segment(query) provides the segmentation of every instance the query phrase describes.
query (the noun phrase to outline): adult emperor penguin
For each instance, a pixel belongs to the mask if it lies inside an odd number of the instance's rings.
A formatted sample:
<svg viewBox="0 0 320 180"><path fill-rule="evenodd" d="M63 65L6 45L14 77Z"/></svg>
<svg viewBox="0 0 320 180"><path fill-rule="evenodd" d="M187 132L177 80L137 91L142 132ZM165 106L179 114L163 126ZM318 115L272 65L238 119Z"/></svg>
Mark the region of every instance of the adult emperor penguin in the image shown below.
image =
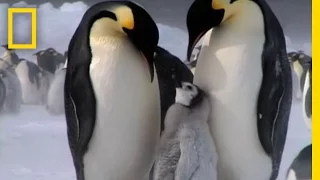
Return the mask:
<svg viewBox="0 0 320 180"><path fill-rule="evenodd" d="M17 66L15 70L17 74L17 76L21 84L22 92L22 103L27 104L40 105L44 103L46 99L47 87L43 81L43 73L41 69L34 63L25 59L20 59L22 60Z"/></svg>
<svg viewBox="0 0 320 180"><path fill-rule="evenodd" d="M288 122L291 109L292 97L292 84L291 69L287 57L285 40L282 28L276 17L268 5L264 0L196 0L189 9L187 17L187 25L189 34L188 55L189 60L192 50L198 41L208 30L212 29L208 49L202 49L198 59L193 82L209 94L212 106L211 116L209 122L211 130L216 145L219 158L218 165L218 179L229 180L273 180L277 178L287 133Z"/></svg>
<svg viewBox="0 0 320 180"><path fill-rule="evenodd" d="M3 109L6 112L12 114L17 114L21 111L20 110L22 99L22 94L20 82L16 75L11 72L10 69L0 69L0 73L1 77L6 89L5 98Z"/></svg>
<svg viewBox="0 0 320 180"><path fill-rule="evenodd" d="M304 80L307 72L312 61L312 59L311 57L307 55L302 51L294 52L294 51L288 53L288 59L290 63L291 63L296 76L297 76L298 80L297 87L297 92L296 97L299 99L303 98L302 97L302 93L304 84Z"/></svg>
<svg viewBox="0 0 320 180"><path fill-rule="evenodd" d="M312 63L310 62L309 68L303 73L305 73L304 79L300 80L303 82L302 93L302 106L304 119L307 126L311 131L312 127Z"/></svg>
<svg viewBox="0 0 320 180"><path fill-rule="evenodd" d="M154 161L160 133L160 95L157 75L154 70L153 56L159 39L159 33L155 23L147 12L141 6L129 1L105 1L94 5L86 11L69 44L68 51L68 60L65 84L65 110L69 143L74 162L78 180L144 180L149 178L149 173Z"/></svg>

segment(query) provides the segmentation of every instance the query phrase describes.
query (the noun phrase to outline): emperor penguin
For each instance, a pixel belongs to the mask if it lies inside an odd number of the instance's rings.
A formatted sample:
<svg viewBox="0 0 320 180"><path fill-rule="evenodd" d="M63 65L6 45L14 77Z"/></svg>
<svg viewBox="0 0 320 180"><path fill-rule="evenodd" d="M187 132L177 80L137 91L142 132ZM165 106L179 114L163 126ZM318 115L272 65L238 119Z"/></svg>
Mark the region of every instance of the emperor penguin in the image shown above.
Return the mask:
<svg viewBox="0 0 320 180"><path fill-rule="evenodd" d="M4 44L6 45L1 45L2 47L6 49L6 50L2 56L1 58L6 61L11 65L17 66L21 60L20 59L16 53L14 49L10 49L8 46L8 44Z"/></svg>
<svg viewBox="0 0 320 180"><path fill-rule="evenodd" d="M304 71L305 75L306 76L301 76L305 78L301 80L303 82L302 93L302 102L303 116L307 127L310 131L312 128L312 63L310 62L308 69Z"/></svg>
<svg viewBox="0 0 320 180"><path fill-rule="evenodd" d="M159 32L156 24L144 8L130 1L104 1L91 6L84 14L69 44L66 76L65 83L65 109L68 139L78 180L144 180L149 179L149 174L154 161L160 134L160 95L157 74L154 69L154 54L159 38Z"/></svg>
<svg viewBox="0 0 320 180"><path fill-rule="evenodd" d="M13 72L8 69L0 69L0 73L3 84L4 82L5 88L5 97L3 107L4 112L12 114L17 114L19 113L21 108L22 96L21 85L19 80Z"/></svg>
<svg viewBox="0 0 320 180"><path fill-rule="evenodd" d="M287 134L288 124L292 101L292 83L291 68L287 56L285 39L281 25L269 6L264 0L195 0L188 11L187 20L189 39L187 58L190 59L191 52L199 40L208 30L212 30L209 43L206 49L202 48L198 59L193 82L208 94L212 107L209 121L211 133L215 143L219 159L218 166L218 179L231 180L276 180L278 173Z"/></svg>
<svg viewBox="0 0 320 180"><path fill-rule="evenodd" d="M23 104L42 105L45 101L46 87L42 82L42 70L34 63L25 59L20 59L22 60L17 66L15 70L17 74L17 76L20 82L22 91L22 102Z"/></svg>
<svg viewBox="0 0 320 180"><path fill-rule="evenodd" d="M309 68L309 64L311 64L312 60L312 58L311 57L307 55L302 51L294 52L294 51L288 53L288 59L292 66L295 74L298 79L297 89L297 93L296 95L297 99L302 99L302 93L304 84L304 80L307 72Z"/></svg>
<svg viewBox="0 0 320 180"><path fill-rule="evenodd" d="M210 103L204 92L195 85L188 82L183 82L176 88L175 104L172 105L167 112L165 119L165 128L162 134L154 170L154 180L217 180L216 167L218 159L212 137L209 130L207 121L210 113Z"/></svg>
<svg viewBox="0 0 320 180"><path fill-rule="evenodd" d="M312 144L310 144L302 149L299 153L294 159L289 168L287 172L286 179L287 180L311 180L312 178Z"/></svg>
<svg viewBox="0 0 320 180"><path fill-rule="evenodd" d="M64 65L65 64L65 60L66 60L64 55L60 53L54 49L53 48L49 48L45 51L47 51L51 54L52 54L53 57L55 62L56 70L56 71L61 69Z"/></svg>

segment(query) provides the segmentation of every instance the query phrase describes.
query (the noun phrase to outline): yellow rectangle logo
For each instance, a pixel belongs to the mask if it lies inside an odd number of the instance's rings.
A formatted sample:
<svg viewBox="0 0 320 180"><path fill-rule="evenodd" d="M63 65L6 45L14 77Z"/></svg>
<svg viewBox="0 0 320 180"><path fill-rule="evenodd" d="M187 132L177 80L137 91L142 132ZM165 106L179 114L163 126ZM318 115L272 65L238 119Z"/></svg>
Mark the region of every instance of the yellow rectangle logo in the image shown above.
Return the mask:
<svg viewBox="0 0 320 180"><path fill-rule="evenodd" d="M36 21L36 8L8 8L8 48L11 49L36 49L37 44L36 27L37 22ZM16 13L31 13L31 24L32 22L31 31L31 44L14 44L13 41L13 14Z"/></svg>

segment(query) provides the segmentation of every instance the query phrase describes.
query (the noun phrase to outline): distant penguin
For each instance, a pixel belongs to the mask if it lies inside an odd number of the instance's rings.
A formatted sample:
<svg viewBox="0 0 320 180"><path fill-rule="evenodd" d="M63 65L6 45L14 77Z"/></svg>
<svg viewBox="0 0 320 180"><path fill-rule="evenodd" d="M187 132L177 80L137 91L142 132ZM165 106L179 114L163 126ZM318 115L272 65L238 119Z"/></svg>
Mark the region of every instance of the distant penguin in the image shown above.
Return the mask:
<svg viewBox="0 0 320 180"><path fill-rule="evenodd" d="M55 63L56 67L56 71L61 69L65 63L66 58L65 57L65 56L58 52L54 49L52 48L48 48L46 51L52 54L54 60L56 64Z"/></svg>
<svg viewBox="0 0 320 180"><path fill-rule="evenodd" d="M307 128L312 129L312 64L310 64L309 68L303 73L305 73L304 79L300 80L303 82L302 93L302 106L304 119L306 124Z"/></svg>
<svg viewBox="0 0 320 180"><path fill-rule="evenodd" d="M158 79L154 64L154 54L159 38L159 32L156 24L145 10L140 6L130 1L104 1L91 6L84 14L69 44L66 76L65 83L65 110L67 126L68 140L78 180L109 180L113 179L126 180L148 180L150 171L153 164L158 145L160 133L160 120L161 116L160 97Z"/></svg>
<svg viewBox="0 0 320 180"><path fill-rule="evenodd" d="M175 101L176 86L176 82L183 82L181 81L192 82L193 80L193 74L183 62L177 57L170 53L170 52L159 46L155 49L154 60L156 70L158 77L160 91L161 103L161 132L164 128L164 120L166 113L168 109Z"/></svg>
<svg viewBox="0 0 320 180"><path fill-rule="evenodd" d="M216 170L218 158L216 152L212 137L211 136L207 121L208 121L211 107L210 106L209 100L203 91L196 86L190 83L182 82L182 86L177 88L176 92L175 103L171 106L167 112L165 120L165 129L163 132L160 140L160 144L154 170L154 180L217 180L217 174Z"/></svg>
<svg viewBox="0 0 320 180"><path fill-rule="evenodd" d="M6 96L4 103L3 110L6 112L15 114L20 112L20 110L22 99L22 94L20 82L16 75L12 73L13 72L7 69L1 69L0 72L2 79L2 80L5 85L6 91L5 97Z"/></svg>
<svg viewBox="0 0 320 180"><path fill-rule="evenodd" d="M37 57L37 65L41 68L53 74L54 74L56 70L62 67L65 61L65 59L63 55L62 55L52 48L47 48L49 49L39 51L33 54L34 55Z"/></svg>
<svg viewBox="0 0 320 180"><path fill-rule="evenodd" d="M288 53L288 59L291 64L292 64L294 72L298 78L298 82L297 91L296 97L299 99L303 98L302 97L302 89L304 85L304 81L306 74L307 71L309 67L309 63L310 65L312 61L312 58L304 53L303 51L300 51L296 52L292 52Z"/></svg>
<svg viewBox="0 0 320 180"><path fill-rule="evenodd" d="M208 46L201 49L195 71L193 82L207 93L211 102L212 108L209 122L210 128L216 147L219 158L218 167L218 179L225 180L271 180L277 179L286 139L292 100L292 78L290 65L287 57L284 33L278 20L265 0L195 0L189 9L187 16L187 24L189 39L187 54L187 58L190 59L192 51L202 36L209 37ZM211 35L206 34L207 30L211 30Z"/></svg>
<svg viewBox="0 0 320 180"><path fill-rule="evenodd" d="M49 92L48 90L47 103L46 108L48 112L52 115L59 115L64 114L65 109L64 106L64 85L66 73L66 68L63 68L55 73L54 77L50 85Z"/></svg>
<svg viewBox="0 0 320 180"><path fill-rule="evenodd" d="M22 60L17 66L15 71L16 71L19 80L20 80L22 91L22 102L25 104L40 105L44 103L43 101L43 97L45 93L45 88L41 82L42 75L42 71L41 70L37 65L30 61L23 59Z"/></svg>
<svg viewBox="0 0 320 180"><path fill-rule="evenodd" d="M14 49L10 49L8 48L8 44L4 45L1 46L4 47L6 50L4 54L3 54L1 58L6 61L11 65L14 65L15 66L20 63L21 60L19 58L17 54L16 54Z"/></svg>
<svg viewBox="0 0 320 180"><path fill-rule="evenodd" d="M312 144L310 144L302 149L297 156L293 161L288 170L286 180L311 180L312 178Z"/></svg>
<svg viewBox="0 0 320 180"><path fill-rule="evenodd" d="M6 87L3 80L3 75L0 71L0 114L2 111L4 106L6 95Z"/></svg>

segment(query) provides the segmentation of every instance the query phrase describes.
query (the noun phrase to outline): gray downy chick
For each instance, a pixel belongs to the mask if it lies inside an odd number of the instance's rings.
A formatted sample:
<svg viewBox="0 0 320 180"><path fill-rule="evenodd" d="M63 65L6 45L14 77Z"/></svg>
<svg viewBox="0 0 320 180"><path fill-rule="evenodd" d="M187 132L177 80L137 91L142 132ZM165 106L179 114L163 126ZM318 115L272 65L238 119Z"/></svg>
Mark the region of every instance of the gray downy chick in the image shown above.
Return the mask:
<svg viewBox="0 0 320 180"><path fill-rule="evenodd" d="M195 85L187 82L183 82L180 87L176 88L175 104L170 107L165 118L165 128L162 135L154 169L154 180L216 180L217 178L216 170L217 160L218 159L212 137L209 130L207 123L211 108L209 102L205 93Z"/></svg>

